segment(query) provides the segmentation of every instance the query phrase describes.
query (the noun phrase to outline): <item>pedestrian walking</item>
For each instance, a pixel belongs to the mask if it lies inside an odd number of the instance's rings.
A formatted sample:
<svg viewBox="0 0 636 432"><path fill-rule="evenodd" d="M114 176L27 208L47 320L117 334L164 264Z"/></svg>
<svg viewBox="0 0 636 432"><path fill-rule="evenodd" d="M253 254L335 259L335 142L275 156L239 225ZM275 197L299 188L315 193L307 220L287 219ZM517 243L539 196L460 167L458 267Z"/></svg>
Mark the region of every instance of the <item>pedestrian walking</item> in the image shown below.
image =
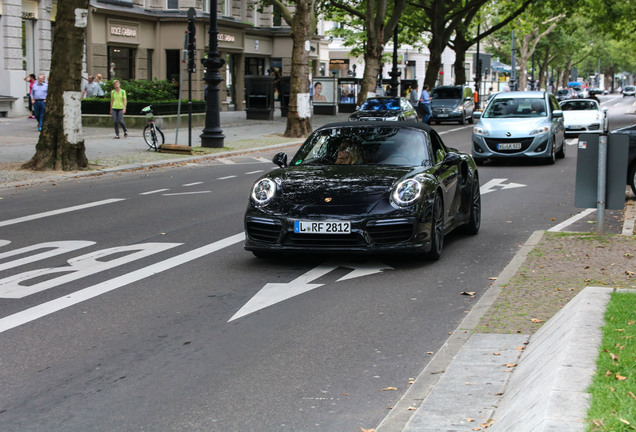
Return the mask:
<svg viewBox="0 0 636 432"><path fill-rule="evenodd" d="M428 92L429 86L426 84L424 84L419 101L421 109L422 115L422 122L430 125L430 120L432 116L432 113L430 105L430 97Z"/></svg>
<svg viewBox="0 0 636 432"><path fill-rule="evenodd" d="M119 80L114 80L113 83L114 88L111 92L110 105L110 113L114 122L115 135L114 139L119 139L119 126L121 125L124 132L124 137L127 137L127 128L124 121L124 115L126 111L127 100L126 95L126 91L122 89Z"/></svg>
<svg viewBox="0 0 636 432"><path fill-rule="evenodd" d="M414 108L416 109L418 116L421 116L421 113L419 111L419 93L417 89L418 87L416 83L410 90L409 95L409 101Z"/></svg>
<svg viewBox="0 0 636 432"><path fill-rule="evenodd" d="M95 81L98 85L100 87L98 87L96 96L99 97L105 97L104 84L102 80L102 75L98 73L98 74L95 75Z"/></svg>
<svg viewBox="0 0 636 432"><path fill-rule="evenodd" d="M86 83L82 92L82 98L92 98L97 97L98 93L100 89L100 85L96 82L95 81L93 76L89 74L88 78L88 82Z"/></svg>
<svg viewBox="0 0 636 432"><path fill-rule="evenodd" d="M34 83L37 82L37 78L36 78L35 74L31 73L24 78L25 81L29 83L28 100L28 109L30 113L31 114L27 117L30 119L35 119L35 117L33 111L33 105L31 97L31 93Z"/></svg>
<svg viewBox="0 0 636 432"><path fill-rule="evenodd" d="M38 130L41 131L42 130L45 111L45 104L47 96L48 90L48 82L45 81L45 74L39 74L37 78L37 82L33 86L31 93L31 101L32 101L35 118L37 119L38 125Z"/></svg>

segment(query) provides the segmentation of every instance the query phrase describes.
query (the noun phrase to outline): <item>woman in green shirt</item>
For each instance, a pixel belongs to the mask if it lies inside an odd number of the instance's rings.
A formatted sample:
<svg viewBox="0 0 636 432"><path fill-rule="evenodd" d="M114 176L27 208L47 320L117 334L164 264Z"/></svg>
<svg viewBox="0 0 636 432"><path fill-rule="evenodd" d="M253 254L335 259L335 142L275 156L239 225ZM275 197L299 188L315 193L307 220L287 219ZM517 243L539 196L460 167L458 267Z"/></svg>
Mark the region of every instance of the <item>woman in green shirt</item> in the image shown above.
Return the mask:
<svg viewBox="0 0 636 432"><path fill-rule="evenodd" d="M124 133L124 137L127 137L127 128L124 122L124 115L126 111L127 100L126 95L126 91L121 89L121 85L119 80L113 81L114 90L111 91L110 108L110 113L113 119L114 127L116 136L113 139L119 139L119 125L122 126Z"/></svg>

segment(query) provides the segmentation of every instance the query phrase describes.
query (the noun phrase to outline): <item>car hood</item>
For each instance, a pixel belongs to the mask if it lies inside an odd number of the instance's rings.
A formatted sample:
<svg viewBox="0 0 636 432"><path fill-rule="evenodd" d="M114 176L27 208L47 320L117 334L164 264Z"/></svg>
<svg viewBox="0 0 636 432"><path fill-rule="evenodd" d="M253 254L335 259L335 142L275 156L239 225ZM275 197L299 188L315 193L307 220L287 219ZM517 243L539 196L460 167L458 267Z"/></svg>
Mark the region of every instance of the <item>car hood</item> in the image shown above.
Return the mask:
<svg viewBox="0 0 636 432"><path fill-rule="evenodd" d="M459 100L455 99L432 99L430 103L432 108L441 107L455 108L459 106L460 102Z"/></svg>
<svg viewBox="0 0 636 432"><path fill-rule="evenodd" d="M582 110L580 111L563 111L564 121L564 125L570 125L574 124L579 125L584 125L589 123L598 122L603 118L599 111L593 110Z"/></svg>
<svg viewBox="0 0 636 432"><path fill-rule="evenodd" d="M366 118L371 117L376 118L393 117L397 116L401 113L396 110L360 110L349 116L352 118L357 118L364 117Z"/></svg>
<svg viewBox="0 0 636 432"><path fill-rule="evenodd" d="M482 118L480 120L480 125L488 131L490 137L506 137L508 132L513 136L527 136L530 132L543 125L549 124L549 123L546 117L533 118Z"/></svg>
<svg viewBox="0 0 636 432"><path fill-rule="evenodd" d="M271 174L267 177L279 179L280 193L277 201L280 212L291 215L315 216L329 214L336 215L359 214L366 214L373 213L378 206L383 207L389 205L389 195L393 186L397 181L413 171L412 167L378 166L370 166L366 165L354 166L342 166L290 167Z"/></svg>

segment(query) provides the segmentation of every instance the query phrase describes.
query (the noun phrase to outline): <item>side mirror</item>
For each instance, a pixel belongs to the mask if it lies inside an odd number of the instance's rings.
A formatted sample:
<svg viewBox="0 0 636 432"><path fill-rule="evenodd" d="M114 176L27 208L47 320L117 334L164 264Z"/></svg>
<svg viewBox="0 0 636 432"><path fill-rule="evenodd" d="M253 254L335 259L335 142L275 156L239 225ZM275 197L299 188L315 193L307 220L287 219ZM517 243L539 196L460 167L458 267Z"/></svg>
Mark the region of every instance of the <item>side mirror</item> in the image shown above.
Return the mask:
<svg viewBox="0 0 636 432"><path fill-rule="evenodd" d="M552 117L555 118L563 118L563 111L561 110L554 110L552 113Z"/></svg>
<svg viewBox="0 0 636 432"><path fill-rule="evenodd" d="M287 165L287 154L283 152L278 152L280 153L275 154L272 160L272 162L281 168L286 167Z"/></svg>
<svg viewBox="0 0 636 432"><path fill-rule="evenodd" d="M446 153L442 162L443 165L453 165L458 163L461 159L460 155L456 153L452 152L448 152L450 153Z"/></svg>
<svg viewBox="0 0 636 432"><path fill-rule="evenodd" d="M473 119L480 119L482 115L482 112L480 111L474 111L473 114Z"/></svg>
<svg viewBox="0 0 636 432"><path fill-rule="evenodd" d="M607 107L603 107L600 109L604 112L607 112L608 110L608 108Z"/></svg>

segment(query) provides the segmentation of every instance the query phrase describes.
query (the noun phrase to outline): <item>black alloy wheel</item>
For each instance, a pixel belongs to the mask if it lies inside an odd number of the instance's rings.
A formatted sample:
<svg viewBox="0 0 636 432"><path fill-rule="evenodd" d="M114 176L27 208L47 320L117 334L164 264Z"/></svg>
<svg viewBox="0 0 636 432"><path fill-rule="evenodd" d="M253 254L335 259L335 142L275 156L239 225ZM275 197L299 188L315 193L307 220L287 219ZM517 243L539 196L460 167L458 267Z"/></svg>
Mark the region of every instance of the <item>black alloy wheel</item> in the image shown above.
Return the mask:
<svg viewBox="0 0 636 432"><path fill-rule="evenodd" d="M433 205L431 219L431 231L430 235L431 239L431 250L425 254L426 258L430 260L437 260L441 257L444 239L444 216L443 203L440 194L436 193Z"/></svg>

